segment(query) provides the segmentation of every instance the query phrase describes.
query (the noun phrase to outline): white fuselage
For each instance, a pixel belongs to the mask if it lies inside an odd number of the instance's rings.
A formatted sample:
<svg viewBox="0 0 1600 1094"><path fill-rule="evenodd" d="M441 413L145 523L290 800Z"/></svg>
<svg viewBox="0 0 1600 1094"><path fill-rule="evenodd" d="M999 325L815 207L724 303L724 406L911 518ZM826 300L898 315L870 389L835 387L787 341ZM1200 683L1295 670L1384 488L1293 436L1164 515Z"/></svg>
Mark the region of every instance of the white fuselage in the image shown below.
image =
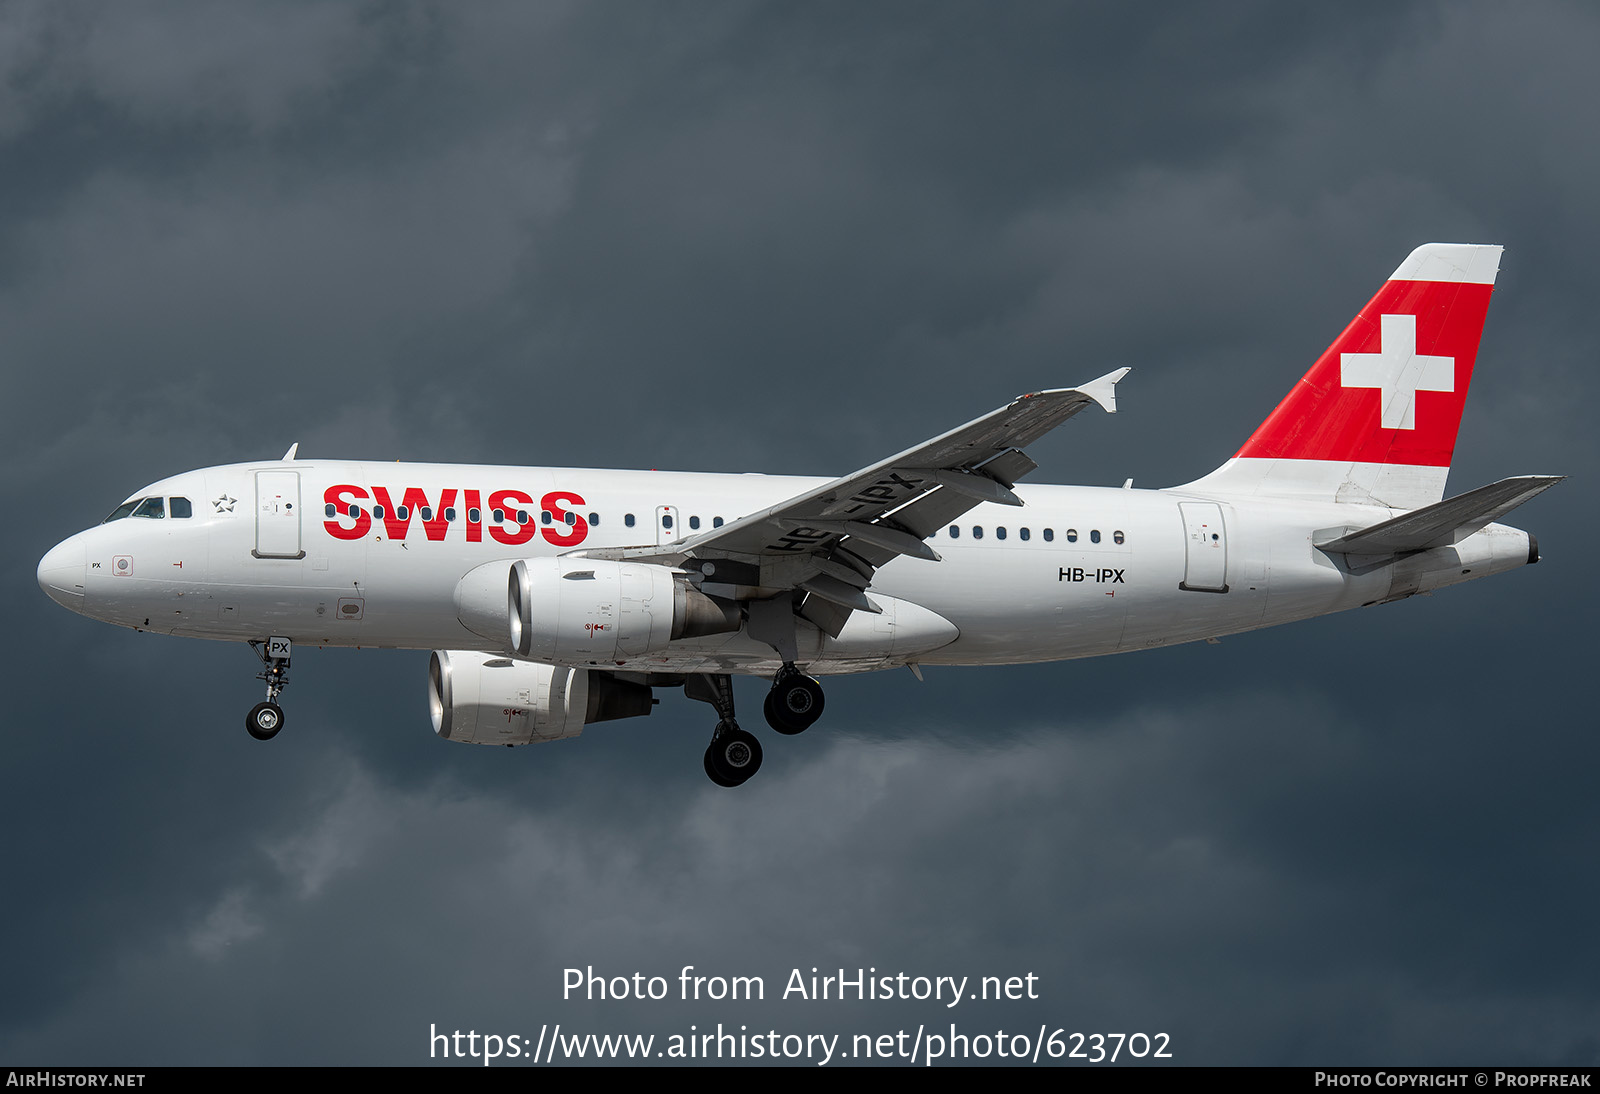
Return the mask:
<svg viewBox="0 0 1600 1094"><path fill-rule="evenodd" d="M465 575L487 563L671 542L781 502L825 480L776 476L316 461L219 466L174 476L134 496L187 499L193 516L123 517L84 531L55 547L39 569L52 596L85 615L151 632L226 640L286 636L301 645L480 650L495 645L460 622L456 592ZM1007 664L1085 657L1179 643L1322 615L1516 568L1530 560L1529 537L1516 529L1493 524L1457 544L1362 566L1312 547L1313 537L1387 520L1395 511L1371 506L1166 490L1019 485L1023 508L983 504L928 540L943 561L900 558L878 570L868 592L885 614L856 613L837 640L802 623L800 662L814 673L856 672L902 664ZM779 667L774 649L741 631L685 640L636 661L609 665L629 671L761 673Z"/></svg>

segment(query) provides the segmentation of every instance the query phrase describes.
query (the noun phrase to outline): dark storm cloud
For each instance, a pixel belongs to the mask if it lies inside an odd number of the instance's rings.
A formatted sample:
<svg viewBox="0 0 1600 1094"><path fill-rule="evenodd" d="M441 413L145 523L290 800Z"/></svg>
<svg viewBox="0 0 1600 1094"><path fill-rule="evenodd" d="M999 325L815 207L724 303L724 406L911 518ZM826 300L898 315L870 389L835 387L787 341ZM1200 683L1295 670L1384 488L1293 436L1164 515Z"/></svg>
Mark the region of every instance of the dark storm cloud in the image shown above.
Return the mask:
<svg viewBox="0 0 1600 1094"><path fill-rule="evenodd" d="M1454 5L1087 10L1057 6L237 5L207 7L14 5L0 12L0 434L7 439L0 491L19 531L4 561L11 693L0 788L8 901L0 1057L61 1062L417 1061L427 1023L515 1031L544 1020L673 1032L704 1021L877 1032L947 1017L920 1007L559 1004L562 967L764 974L811 966L1045 976L1042 1000L984 1013L1016 1025L1169 1029L1187 1062L1594 1061L1596 1010L1586 862L1600 823L1590 797L1591 534L1593 328L1596 150L1584 135L1600 21L1586 7ZM1040 481L1168 485L1225 459L1412 246L1432 238L1507 244L1451 488L1527 471L1575 475L1514 518L1540 535L1547 564L1431 598L1196 647L1084 663L830 680L828 723L770 748L759 781L720 795L698 773L709 711L668 694L651 719L593 727L577 742L513 752L442 745L426 727L420 654L329 652L296 660L288 733L265 748L238 731L256 665L243 649L135 635L64 615L33 584L38 555L147 481L193 466L275 455L299 439L303 455L838 473L974 416L1018 393L1133 365L1115 418L1089 414L1035 448Z"/></svg>
<svg viewBox="0 0 1600 1094"><path fill-rule="evenodd" d="M1139 707L1107 723L1042 722L993 747L951 744L965 729L932 727L935 740L886 742L846 735L771 774L758 804L701 787L664 793L641 778L611 783L611 792L656 794L651 823L581 811L553 778L533 773L509 794L442 780L412 792L390 784L357 759L324 749L288 777L306 811L239 832L221 851L228 864L174 920L121 931L122 959L16 1044L29 1057L67 1054L82 1029L104 1030L91 1056L118 1060L183 1028L197 1059L271 1059L285 1042L319 1058L387 1059L413 1054L429 1021L533 1023L553 1014L665 1033L717 1020L802 1029L875 1028L884 1005L809 1006L780 998L789 969L920 966L969 975L1036 973L1044 986L1038 1004L959 1007L947 1016L971 1025L1151 1021L1203 1033L1182 1046L1189 1061L1250 1058L1257 1040L1304 1037L1301 1021L1375 999L1399 1013L1358 1032L1333 1023L1297 1051L1425 1060L1452 1050L1456 1026L1497 1023L1529 1059L1569 1058L1593 1027L1593 999L1567 1009L1594 957L1589 943L1529 977L1543 949L1499 933L1536 925L1572 938L1582 913L1527 906L1561 890L1560 860L1584 845L1553 810L1520 822L1549 852L1524 866L1517 893L1481 893L1463 870L1417 869L1421 841L1407 830L1494 787L1526 809L1533 796L1492 776L1492 743L1439 727L1395 748L1381 769L1358 723L1303 714L1335 697L1273 695L1208 702L1180 713ZM607 975L675 975L683 963L707 975L762 974L770 991L762 1006L558 1006L563 968L592 964ZM257 985L251 1001L271 1018L243 1024L224 1007L241 981ZM1431 750L1447 743L1470 756L1443 786ZM1211 1016L1219 978L1236 988L1234 1027ZM362 1019L332 1026L308 995ZM158 974L166 986L149 1007L129 1005ZM1276 777L1240 784L1237 770L1267 762ZM1481 845L1481 824L1458 834L1455 846ZM1419 1030L1428 1015L1449 1017L1449 1029ZM1378 814L1350 808L1349 800L1380 804Z"/></svg>

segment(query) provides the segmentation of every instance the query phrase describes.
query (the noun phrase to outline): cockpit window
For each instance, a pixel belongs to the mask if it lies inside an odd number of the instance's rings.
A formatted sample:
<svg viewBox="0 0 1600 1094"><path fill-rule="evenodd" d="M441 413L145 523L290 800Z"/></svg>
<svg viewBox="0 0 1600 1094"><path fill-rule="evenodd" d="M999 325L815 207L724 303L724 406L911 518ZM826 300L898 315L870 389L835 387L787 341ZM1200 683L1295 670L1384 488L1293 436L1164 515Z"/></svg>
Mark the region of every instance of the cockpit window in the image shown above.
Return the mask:
<svg viewBox="0 0 1600 1094"><path fill-rule="evenodd" d="M133 512L131 516L148 518L161 519L166 516L164 499L160 497L149 497L140 502Z"/></svg>
<svg viewBox="0 0 1600 1094"><path fill-rule="evenodd" d="M134 499L124 503L118 507L102 522L107 523L128 517L132 513L134 509L143 499Z"/></svg>
<svg viewBox="0 0 1600 1094"><path fill-rule="evenodd" d="M192 517L192 506L189 499L182 497L170 497L168 501L169 515L175 519L186 519Z"/></svg>

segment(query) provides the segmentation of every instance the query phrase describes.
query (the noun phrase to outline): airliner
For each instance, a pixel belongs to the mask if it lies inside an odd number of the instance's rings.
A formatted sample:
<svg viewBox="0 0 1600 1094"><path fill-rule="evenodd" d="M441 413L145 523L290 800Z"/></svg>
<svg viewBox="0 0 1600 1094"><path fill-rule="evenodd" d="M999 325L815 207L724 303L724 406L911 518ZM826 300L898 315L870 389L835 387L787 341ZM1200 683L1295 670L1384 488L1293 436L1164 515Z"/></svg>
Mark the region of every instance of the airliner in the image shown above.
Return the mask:
<svg viewBox="0 0 1600 1094"><path fill-rule="evenodd" d="M267 693L245 719L249 734L266 741L285 725L279 700L296 646L431 649L427 688L433 730L447 740L511 746L576 737L591 723L650 714L660 688L711 704L718 716L702 764L713 783L736 787L761 767L762 744L735 719L733 675L765 677L764 720L780 735L805 731L824 713L822 676L903 667L1045 663L1191 642L1401 599L1539 561L1535 537L1496 521L1562 477L1515 476L1445 499L1445 485L1502 247L1430 243L1414 250L1237 452L1219 468L1186 485L1159 490L1018 484L1038 468L1024 448L1091 405L1112 413L1123 368L1075 388L1033 392L964 425L840 478L365 462L299 458L296 444L279 460L190 470L139 489L98 525L67 538L43 556L36 577L47 595L77 613L140 631L250 643Z"/></svg>

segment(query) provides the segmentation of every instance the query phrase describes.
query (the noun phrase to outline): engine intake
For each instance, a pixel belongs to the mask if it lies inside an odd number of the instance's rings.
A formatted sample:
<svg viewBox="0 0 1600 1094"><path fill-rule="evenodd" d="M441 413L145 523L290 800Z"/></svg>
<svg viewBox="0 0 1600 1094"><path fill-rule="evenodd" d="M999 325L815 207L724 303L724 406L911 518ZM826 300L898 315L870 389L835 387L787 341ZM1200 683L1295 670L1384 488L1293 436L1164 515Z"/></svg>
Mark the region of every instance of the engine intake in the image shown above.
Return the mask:
<svg viewBox="0 0 1600 1094"><path fill-rule="evenodd" d="M520 560L512 566L508 583L507 608L510 647L518 657L568 665L620 663L664 650L672 640L737 631L743 622L737 604L706 595L689 584L685 576L667 567L571 557Z"/></svg>
<svg viewBox="0 0 1600 1094"><path fill-rule="evenodd" d="M651 687L619 680L607 673L518 660L472 651L434 651L430 659L428 689L430 713L435 731L444 739L479 744L527 744L579 736L585 724L650 714L653 704Z"/></svg>

